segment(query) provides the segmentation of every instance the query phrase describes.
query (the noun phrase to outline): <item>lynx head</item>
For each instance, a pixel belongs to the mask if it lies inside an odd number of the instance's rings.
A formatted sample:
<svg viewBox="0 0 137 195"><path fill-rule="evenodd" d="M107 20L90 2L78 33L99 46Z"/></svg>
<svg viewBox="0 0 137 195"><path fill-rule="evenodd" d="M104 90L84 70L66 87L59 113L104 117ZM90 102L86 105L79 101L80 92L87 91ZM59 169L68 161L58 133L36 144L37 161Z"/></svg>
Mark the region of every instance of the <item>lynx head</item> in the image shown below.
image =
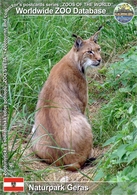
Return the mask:
<svg viewBox="0 0 137 195"><path fill-rule="evenodd" d="M90 67L98 67L96 66L100 65L101 60L101 56L100 53L101 49L99 45L97 44L98 36L98 35L100 31L97 31L95 34L88 39L87 40L83 40L81 37L74 35L72 36L76 37L76 38L73 49L76 54L77 54L79 65L79 67L83 73L84 73L87 68Z"/></svg>

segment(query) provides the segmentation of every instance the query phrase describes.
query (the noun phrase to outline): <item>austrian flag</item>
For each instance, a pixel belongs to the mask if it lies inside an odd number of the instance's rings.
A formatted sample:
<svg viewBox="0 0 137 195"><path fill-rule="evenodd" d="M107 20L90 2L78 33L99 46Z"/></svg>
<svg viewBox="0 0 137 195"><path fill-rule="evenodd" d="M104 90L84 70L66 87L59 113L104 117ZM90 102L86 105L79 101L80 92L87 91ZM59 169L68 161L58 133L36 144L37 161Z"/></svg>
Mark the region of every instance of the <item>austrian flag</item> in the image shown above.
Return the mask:
<svg viewBox="0 0 137 195"><path fill-rule="evenodd" d="M4 178L3 181L3 191L6 192L24 192L24 178L15 177L11 178L10 177L8 178Z"/></svg>

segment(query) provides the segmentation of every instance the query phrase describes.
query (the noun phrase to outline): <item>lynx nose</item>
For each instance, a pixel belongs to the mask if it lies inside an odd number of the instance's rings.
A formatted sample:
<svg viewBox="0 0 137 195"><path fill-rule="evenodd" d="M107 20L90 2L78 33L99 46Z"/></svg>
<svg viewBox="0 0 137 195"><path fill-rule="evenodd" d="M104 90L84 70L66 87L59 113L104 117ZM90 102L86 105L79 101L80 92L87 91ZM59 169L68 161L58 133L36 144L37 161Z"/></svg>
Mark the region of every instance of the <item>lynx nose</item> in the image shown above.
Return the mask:
<svg viewBox="0 0 137 195"><path fill-rule="evenodd" d="M101 61L101 59L98 59L97 61L97 65L99 65Z"/></svg>

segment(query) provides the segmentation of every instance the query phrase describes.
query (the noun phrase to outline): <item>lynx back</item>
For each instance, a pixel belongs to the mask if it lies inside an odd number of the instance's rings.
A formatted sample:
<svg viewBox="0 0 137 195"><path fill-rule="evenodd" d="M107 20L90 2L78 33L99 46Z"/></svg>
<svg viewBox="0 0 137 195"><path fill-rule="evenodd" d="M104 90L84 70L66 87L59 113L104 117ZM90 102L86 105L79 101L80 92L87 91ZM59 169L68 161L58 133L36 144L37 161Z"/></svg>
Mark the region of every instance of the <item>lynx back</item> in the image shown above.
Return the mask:
<svg viewBox="0 0 137 195"><path fill-rule="evenodd" d="M52 69L49 76L42 89L39 96L36 108L35 121L33 128L33 138L32 149L37 155L48 163L63 167L69 170L74 171L81 168L87 159L91 157L91 154L93 138L91 127L87 120L85 115L84 115L87 103L87 92L86 69L89 67L96 67L100 64L101 60L100 51L100 47L97 43L97 37L99 32L97 32L87 40L83 40L81 37L77 36L74 44L72 48Z"/></svg>

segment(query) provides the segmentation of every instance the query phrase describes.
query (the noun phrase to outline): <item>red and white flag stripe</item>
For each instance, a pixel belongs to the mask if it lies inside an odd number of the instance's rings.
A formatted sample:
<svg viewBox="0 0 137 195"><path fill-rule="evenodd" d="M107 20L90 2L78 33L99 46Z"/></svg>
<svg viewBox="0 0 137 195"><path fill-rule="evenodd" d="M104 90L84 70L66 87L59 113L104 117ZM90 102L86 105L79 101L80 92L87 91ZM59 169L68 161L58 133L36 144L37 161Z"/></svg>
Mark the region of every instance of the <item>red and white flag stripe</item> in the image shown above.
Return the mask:
<svg viewBox="0 0 137 195"><path fill-rule="evenodd" d="M24 190L24 178L19 178L13 177L15 178L4 178L3 181L3 191L6 192L23 192Z"/></svg>

